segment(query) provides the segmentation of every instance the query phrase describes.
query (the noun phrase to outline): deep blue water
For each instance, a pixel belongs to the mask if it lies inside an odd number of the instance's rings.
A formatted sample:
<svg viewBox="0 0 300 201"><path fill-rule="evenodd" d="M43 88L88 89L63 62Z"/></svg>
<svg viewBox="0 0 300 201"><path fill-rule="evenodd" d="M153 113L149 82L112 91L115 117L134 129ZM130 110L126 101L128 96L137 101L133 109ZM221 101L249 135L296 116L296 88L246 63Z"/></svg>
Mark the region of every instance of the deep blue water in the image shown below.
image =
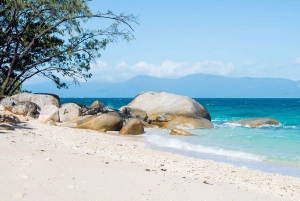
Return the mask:
<svg viewBox="0 0 300 201"><path fill-rule="evenodd" d="M146 130L145 139L149 147L155 149L174 152L194 157L205 159L211 159L216 161L229 163L240 166L246 166L251 169L263 170L264 171L300 177L300 99L230 99L202 98L196 100L208 109L215 127L214 129L204 129L188 130L195 135L191 137L184 137L170 136L168 130L154 129ZM268 126L256 128L243 127L235 125L222 125L219 123L251 117L269 117L277 119L281 124L277 126ZM132 99L128 98L101 98L97 99L85 98L61 98L61 103L70 102L77 102L88 106L95 100L99 100L107 106L117 109L129 103Z"/></svg>

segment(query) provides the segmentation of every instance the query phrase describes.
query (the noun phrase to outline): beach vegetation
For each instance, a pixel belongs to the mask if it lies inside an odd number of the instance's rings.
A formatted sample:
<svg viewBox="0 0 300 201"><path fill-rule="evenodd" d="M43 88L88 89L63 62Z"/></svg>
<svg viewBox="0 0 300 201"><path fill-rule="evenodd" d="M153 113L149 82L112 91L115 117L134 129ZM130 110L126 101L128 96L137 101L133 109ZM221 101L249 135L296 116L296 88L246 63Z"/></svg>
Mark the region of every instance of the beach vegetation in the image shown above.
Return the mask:
<svg viewBox="0 0 300 201"><path fill-rule="evenodd" d="M90 0L66 0L62 1L48 0L0 0L0 94L5 95L11 95L20 90L23 83L27 80L37 76L41 76L52 80L58 88L68 88L68 84L61 78L65 77L72 81L72 83L79 84L79 81L89 79L92 75L89 71L93 62L96 66L96 59L101 56L101 50L104 50L109 43L118 41L119 39L129 41L134 39L133 30L132 25L137 23L137 17L132 14L121 13L117 14L111 11L99 12L94 13L89 6ZM95 23L103 25L103 29L86 28L85 24L91 21Z"/></svg>

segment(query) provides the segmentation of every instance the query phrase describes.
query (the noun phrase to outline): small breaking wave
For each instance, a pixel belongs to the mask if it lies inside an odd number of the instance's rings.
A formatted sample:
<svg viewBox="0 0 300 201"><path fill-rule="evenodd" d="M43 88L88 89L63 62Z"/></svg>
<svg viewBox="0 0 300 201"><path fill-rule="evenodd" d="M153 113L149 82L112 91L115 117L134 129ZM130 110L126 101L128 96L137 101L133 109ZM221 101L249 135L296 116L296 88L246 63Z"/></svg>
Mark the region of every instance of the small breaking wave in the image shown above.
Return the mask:
<svg viewBox="0 0 300 201"><path fill-rule="evenodd" d="M214 125L216 128L221 127L226 127L233 128L237 127L254 128L273 128L290 129L299 129L299 126L291 125L286 125L279 123L278 125L274 125L268 124L255 127L252 127L248 125L242 125L238 123L226 122L225 123L215 124Z"/></svg>
<svg viewBox="0 0 300 201"><path fill-rule="evenodd" d="M238 151L225 150L225 149L214 147L208 147L200 145L194 145L177 139L171 138L166 137L155 134L151 133L153 134L147 135L147 141L151 144L161 147L170 148L180 149L185 151L189 151L207 154L220 155L218 156L230 157L247 160L259 161L263 161L264 157L256 155L249 153Z"/></svg>

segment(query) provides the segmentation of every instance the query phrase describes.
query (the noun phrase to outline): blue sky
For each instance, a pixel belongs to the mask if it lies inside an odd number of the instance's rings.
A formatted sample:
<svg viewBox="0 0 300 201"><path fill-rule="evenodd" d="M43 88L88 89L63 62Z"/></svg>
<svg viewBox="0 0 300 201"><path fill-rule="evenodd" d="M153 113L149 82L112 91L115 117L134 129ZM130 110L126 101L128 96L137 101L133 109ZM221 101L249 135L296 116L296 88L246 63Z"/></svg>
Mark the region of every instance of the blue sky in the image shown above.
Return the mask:
<svg viewBox="0 0 300 201"><path fill-rule="evenodd" d="M275 0L254 0L250 1L232 0L214 0L210 1L194 0L177 1L163 0L140 1L134 0L127 1L117 0L93 0L90 5L94 11L102 11L111 10L116 13L125 12L139 16L139 25L134 25L136 40L129 42L120 41L113 44L109 44L106 50L102 52L102 56L98 62L98 67L93 67L92 72L94 76L90 81L103 82L118 82L127 80L136 75L148 75L159 77L174 78L196 73L204 73L234 77L273 77L300 80L300 1L292 0L279 1ZM92 21L87 26L93 28L104 28L101 21Z"/></svg>

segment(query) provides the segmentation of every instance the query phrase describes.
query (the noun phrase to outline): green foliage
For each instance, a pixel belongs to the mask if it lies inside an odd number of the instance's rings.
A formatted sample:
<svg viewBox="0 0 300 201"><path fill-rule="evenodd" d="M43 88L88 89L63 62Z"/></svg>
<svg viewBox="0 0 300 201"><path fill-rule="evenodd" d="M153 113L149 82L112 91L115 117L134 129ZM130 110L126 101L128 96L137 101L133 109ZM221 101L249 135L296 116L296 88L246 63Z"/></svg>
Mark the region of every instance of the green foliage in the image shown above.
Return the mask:
<svg viewBox="0 0 300 201"><path fill-rule="evenodd" d="M72 79L75 83L79 84L79 79L87 79L92 76L89 72L91 63L101 56L100 51L104 49L110 42L114 42L120 38L128 41L134 39L132 32L131 23L136 23L136 17L132 15L126 15L123 13L116 15L112 11L92 13L88 5L88 0L66 0L62 1L48 0L0 0L0 87L2 95L9 95L14 93L21 88L22 83L36 75L42 76L50 79L55 82L58 88L67 87L66 83L62 82L60 77L64 76ZM113 24L103 29L85 29L80 25L95 17L99 20L111 20Z"/></svg>

